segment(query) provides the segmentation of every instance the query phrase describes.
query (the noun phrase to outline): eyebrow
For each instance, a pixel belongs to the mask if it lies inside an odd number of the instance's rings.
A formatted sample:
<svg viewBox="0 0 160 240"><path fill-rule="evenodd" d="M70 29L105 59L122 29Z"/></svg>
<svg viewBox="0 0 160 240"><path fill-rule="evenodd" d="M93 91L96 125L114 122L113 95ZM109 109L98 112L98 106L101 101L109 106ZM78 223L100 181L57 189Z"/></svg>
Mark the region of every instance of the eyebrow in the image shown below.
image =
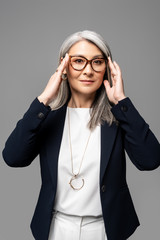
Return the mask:
<svg viewBox="0 0 160 240"><path fill-rule="evenodd" d="M101 54L102 55L96 55L91 59L99 58L103 58L105 57ZM70 56L77 57L82 57L87 58L83 55L77 54L73 55Z"/></svg>

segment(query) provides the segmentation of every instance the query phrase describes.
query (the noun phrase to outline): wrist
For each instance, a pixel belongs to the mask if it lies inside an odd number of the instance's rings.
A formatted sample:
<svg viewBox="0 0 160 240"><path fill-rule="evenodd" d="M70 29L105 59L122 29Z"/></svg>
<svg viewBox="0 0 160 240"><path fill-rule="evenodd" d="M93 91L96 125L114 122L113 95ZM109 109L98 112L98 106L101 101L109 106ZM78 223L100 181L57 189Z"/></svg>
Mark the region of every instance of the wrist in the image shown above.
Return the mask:
<svg viewBox="0 0 160 240"><path fill-rule="evenodd" d="M122 100L126 98L126 97L127 96L123 95L118 97L116 98L115 99L116 104L117 103Z"/></svg>
<svg viewBox="0 0 160 240"><path fill-rule="evenodd" d="M41 94L41 95L37 97L40 103L42 103L46 106L48 106L50 101L48 100L50 99L48 99L44 96Z"/></svg>
<svg viewBox="0 0 160 240"><path fill-rule="evenodd" d="M115 98L114 99L113 104L116 105L118 104L118 102L126 98L126 96L124 94L123 96Z"/></svg>

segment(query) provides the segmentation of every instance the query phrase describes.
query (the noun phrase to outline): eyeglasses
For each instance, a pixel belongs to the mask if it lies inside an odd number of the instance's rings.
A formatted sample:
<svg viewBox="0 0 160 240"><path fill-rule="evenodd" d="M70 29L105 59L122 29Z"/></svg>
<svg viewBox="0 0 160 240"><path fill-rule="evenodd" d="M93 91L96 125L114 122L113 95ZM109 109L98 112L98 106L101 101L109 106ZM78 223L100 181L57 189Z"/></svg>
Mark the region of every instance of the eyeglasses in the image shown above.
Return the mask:
<svg viewBox="0 0 160 240"><path fill-rule="evenodd" d="M106 69L107 61L105 58L94 58L90 60L87 59L87 58L80 56L69 56L70 60L70 65L71 63L72 68L78 71L80 71L84 69L87 65L89 63L90 63L93 70L97 72L100 72L105 70Z"/></svg>

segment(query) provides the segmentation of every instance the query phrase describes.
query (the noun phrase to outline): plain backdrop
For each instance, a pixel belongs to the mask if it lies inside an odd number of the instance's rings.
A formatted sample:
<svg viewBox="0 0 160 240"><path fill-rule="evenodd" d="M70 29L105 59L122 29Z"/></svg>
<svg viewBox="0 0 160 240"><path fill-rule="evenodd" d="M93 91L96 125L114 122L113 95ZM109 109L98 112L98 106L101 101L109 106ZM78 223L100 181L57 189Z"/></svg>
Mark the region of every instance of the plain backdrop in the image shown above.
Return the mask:
<svg viewBox="0 0 160 240"><path fill-rule="evenodd" d="M57 63L59 48L66 37L75 32L86 29L95 31L101 34L107 41L111 48L114 60L118 62L122 70L125 87L125 94L129 96L156 136L160 141L160 97L159 93L160 89L160 80L159 76L160 66L160 0L154 0L63 0L0 0L0 106L0 151L2 152L6 140L18 121L23 115L35 97L39 95L45 86L50 77L54 72L57 67ZM11 168L6 165L1 156L0 167L0 240L33 240L29 226L34 211L38 196L41 182L40 175L39 161L38 157L28 168ZM136 231L129 239L132 240L160 240L160 168L149 172L145 171L141 172L134 167L127 157L127 178L134 204L141 224Z"/></svg>

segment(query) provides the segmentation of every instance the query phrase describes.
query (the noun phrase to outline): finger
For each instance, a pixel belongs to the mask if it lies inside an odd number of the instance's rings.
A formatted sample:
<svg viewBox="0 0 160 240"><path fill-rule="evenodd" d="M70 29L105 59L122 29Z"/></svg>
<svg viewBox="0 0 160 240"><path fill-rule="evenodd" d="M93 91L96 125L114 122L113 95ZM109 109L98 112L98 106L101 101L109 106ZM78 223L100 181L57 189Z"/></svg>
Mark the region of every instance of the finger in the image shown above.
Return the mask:
<svg viewBox="0 0 160 240"><path fill-rule="evenodd" d="M111 75L116 75L116 69L110 57L108 57L108 63L111 73Z"/></svg>
<svg viewBox="0 0 160 240"><path fill-rule="evenodd" d="M117 72L121 74L121 70L119 65L118 65L116 61L113 62L115 68Z"/></svg>
<svg viewBox="0 0 160 240"><path fill-rule="evenodd" d="M62 74L63 70L64 70L66 63L64 58L58 67L56 71L57 74Z"/></svg>
<svg viewBox="0 0 160 240"><path fill-rule="evenodd" d="M109 83L108 80L104 80L104 85L107 93L109 91L110 89L111 88Z"/></svg>
<svg viewBox="0 0 160 240"><path fill-rule="evenodd" d="M60 74L58 75L61 75L66 67L67 67L69 60L69 56L70 55L66 54L65 58L63 58L62 62L61 62L56 71L58 73Z"/></svg>
<svg viewBox="0 0 160 240"><path fill-rule="evenodd" d="M124 83L123 82L121 70L119 65L114 61L114 65L116 69L117 73L117 77L119 77L115 79L119 80L115 82L117 82L117 86L121 87L123 90Z"/></svg>

